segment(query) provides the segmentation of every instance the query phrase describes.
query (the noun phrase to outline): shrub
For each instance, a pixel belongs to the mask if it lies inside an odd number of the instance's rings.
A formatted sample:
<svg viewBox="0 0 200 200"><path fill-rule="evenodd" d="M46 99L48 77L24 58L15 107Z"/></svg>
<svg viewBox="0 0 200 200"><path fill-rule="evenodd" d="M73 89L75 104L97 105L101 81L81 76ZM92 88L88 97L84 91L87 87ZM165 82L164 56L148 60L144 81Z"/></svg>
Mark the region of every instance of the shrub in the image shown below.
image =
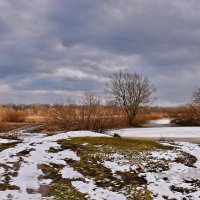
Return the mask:
<svg viewBox="0 0 200 200"><path fill-rule="evenodd" d="M134 121L134 126L136 127L140 127L144 124L145 124L149 121L149 117L143 113L141 113L137 115Z"/></svg>
<svg viewBox="0 0 200 200"><path fill-rule="evenodd" d="M189 126L200 126L200 107L196 105L192 104L188 104L188 106L187 104L183 110L182 108L182 111L178 118L176 118L172 120L171 119L171 123L172 125Z"/></svg>
<svg viewBox="0 0 200 200"><path fill-rule="evenodd" d="M6 123L4 123L0 122L0 131L1 133L5 132L10 131L10 126Z"/></svg>
<svg viewBox="0 0 200 200"><path fill-rule="evenodd" d="M106 110L104 110L100 107L96 107L92 109L86 106L64 105L56 105L56 106L49 110L49 111L46 118L46 123L49 131L50 130L59 130L68 131L85 130L89 130L97 132L104 132L109 129L115 127L118 121L111 113Z"/></svg>
<svg viewBox="0 0 200 200"><path fill-rule="evenodd" d="M168 118L170 116L166 113L160 113L152 112L148 114L147 113L147 118L150 120L156 120L164 118Z"/></svg>
<svg viewBox="0 0 200 200"><path fill-rule="evenodd" d="M71 105L57 104L58 105L54 105L53 107L49 109L47 113L45 122L46 122L49 131L50 130L66 130L64 131L78 130L78 116L75 105Z"/></svg>
<svg viewBox="0 0 200 200"><path fill-rule="evenodd" d="M193 119L182 118L178 118L176 119L172 119L171 121L171 125L188 126L200 126L200 121Z"/></svg>
<svg viewBox="0 0 200 200"><path fill-rule="evenodd" d="M4 110L2 114L2 122L24 122L26 118L26 116L27 116L25 112L21 111L18 111L11 108L8 108L4 109Z"/></svg>
<svg viewBox="0 0 200 200"><path fill-rule="evenodd" d="M112 106L106 106L102 105L102 100L93 93L85 93L82 100L81 105L77 105L72 101L67 101L67 104L62 104L64 103L54 105L48 112L46 119L46 124L49 130L62 130L66 131L83 130L88 130L98 132L104 132L107 130L112 128L127 127L126 118L122 115L116 115L117 111L116 112L116 107Z"/></svg>

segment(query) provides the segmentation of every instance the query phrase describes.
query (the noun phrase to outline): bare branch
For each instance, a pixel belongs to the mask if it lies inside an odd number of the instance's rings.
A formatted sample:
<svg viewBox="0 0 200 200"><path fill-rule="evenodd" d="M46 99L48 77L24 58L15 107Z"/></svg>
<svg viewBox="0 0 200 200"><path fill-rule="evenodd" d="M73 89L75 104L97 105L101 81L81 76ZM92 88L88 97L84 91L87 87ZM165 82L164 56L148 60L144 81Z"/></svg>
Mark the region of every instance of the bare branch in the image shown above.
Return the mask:
<svg viewBox="0 0 200 200"><path fill-rule="evenodd" d="M136 73L129 73L125 71L120 71L115 73L110 77L110 81L108 85L111 93L114 99L117 104L122 106L123 107L130 125L134 125L134 120L140 109L146 105L151 101L153 92L155 91L155 89L146 76L142 76Z"/></svg>

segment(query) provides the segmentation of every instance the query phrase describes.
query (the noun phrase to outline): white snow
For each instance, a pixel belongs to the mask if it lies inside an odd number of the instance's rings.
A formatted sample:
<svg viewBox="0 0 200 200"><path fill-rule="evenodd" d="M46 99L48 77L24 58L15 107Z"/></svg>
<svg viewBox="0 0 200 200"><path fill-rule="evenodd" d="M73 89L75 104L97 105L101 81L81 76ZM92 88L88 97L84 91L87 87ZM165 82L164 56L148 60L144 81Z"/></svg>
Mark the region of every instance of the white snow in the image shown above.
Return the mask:
<svg viewBox="0 0 200 200"><path fill-rule="evenodd" d="M162 151L154 151L150 153L151 156L156 159L172 160L173 160L177 157L177 153L176 152L172 152L169 150L164 152Z"/></svg>
<svg viewBox="0 0 200 200"><path fill-rule="evenodd" d="M108 133L112 136L115 132L116 133L123 137L127 137L146 138L187 138L200 138L200 127L157 127L155 128L133 128L125 129L113 130Z"/></svg>
<svg viewBox="0 0 200 200"><path fill-rule="evenodd" d="M5 169L1 167L0 168L0 184L2 182L2 178L5 172Z"/></svg>
<svg viewBox="0 0 200 200"><path fill-rule="evenodd" d="M196 157L197 158L197 162L195 164L196 167L199 168L200 168L200 146L196 144L185 142L177 142L177 144L179 144L181 146L182 150Z"/></svg>
<svg viewBox="0 0 200 200"><path fill-rule="evenodd" d="M12 140L4 139L0 138L0 144L7 143L18 142L16 140Z"/></svg>
<svg viewBox="0 0 200 200"><path fill-rule="evenodd" d="M38 169L38 165L43 164L47 165L51 163L59 164L63 165L63 169L61 171L63 178L79 178L83 176L66 165L65 158L72 159L78 162L80 159L74 151L70 150L64 150L57 153L52 153L48 152L50 147L58 148L61 146L56 142L60 139L69 139L73 137L82 137L86 136L91 137L111 137L101 134L88 131L78 131L74 132L61 133L56 135L50 136L43 134L21 133L19 138L23 140L23 142L18 144L13 148L10 148L0 152L0 162L5 163L10 167L14 168L14 164L18 162L20 165L17 176L15 177L11 177L10 184L17 186L21 189L19 190L12 190L0 191L0 199L7 199L9 195L13 199L27 200L26 199L38 200L42 199L41 194L37 192L41 184L47 184L51 183L51 179L39 179L43 173L41 169ZM24 150L30 150L29 154L22 157L18 156L16 154ZM5 170L1 166L0 171L0 175L1 181L4 177ZM36 192L33 194L29 194L26 189L32 189ZM10 140L1 139L0 142L10 142Z"/></svg>
<svg viewBox="0 0 200 200"><path fill-rule="evenodd" d="M152 124L165 125L169 125L171 120L168 118L164 118L162 119L154 120L150 120L150 122L148 123Z"/></svg>
<svg viewBox="0 0 200 200"><path fill-rule="evenodd" d="M126 197L124 195L114 192L110 191L107 189L99 188L91 181L86 182L80 181L72 181L72 185L76 188L81 192L83 193L87 193L90 198L94 200L126 200Z"/></svg>
<svg viewBox="0 0 200 200"><path fill-rule="evenodd" d="M163 171L159 173L153 172L147 172L146 174L146 178L148 182L148 184L147 188L154 194L154 198L155 200L159 200L163 199L163 196L167 196L169 199L173 199L182 200L183 198L188 199L199 199L200 195L200 192L198 188L197 188L189 182L185 182L188 181L199 181L200 179L200 154L197 152L200 152L200 147L196 144L195 144L183 142L179 143L176 143L180 145L182 151L189 153L196 156L197 160L195 164L196 168L194 167L189 167L184 165L180 163L173 162L170 166L170 169L166 171ZM189 194L176 191L172 191L171 188L172 187L191 189L191 193L190 191ZM156 153L154 153L154 159L160 160L159 159L161 158L159 154L157 158L156 157ZM176 155L172 154L172 157ZM168 153L170 157L171 154L169 153ZM192 190L197 190L195 191Z"/></svg>
<svg viewBox="0 0 200 200"><path fill-rule="evenodd" d="M109 161L104 161L103 164L105 167L111 169L112 173L115 173L117 171L125 172L126 171L130 171L131 169L135 169L135 167L130 165L126 164L119 165L118 163Z"/></svg>
<svg viewBox="0 0 200 200"><path fill-rule="evenodd" d="M76 137L111 137L109 136L104 134L92 132L90 131L69 131L71 132L57 134L57 135L50 136L44 139L46 142L46 140L51 141L56 141L60 139L64 139Z"/></svg>
<svg viewBox="0 0 200 200"><path fill-rule="evenodd" d="M62 176L62 178L71 179L79 179L72 181L72 185L81 192L87 194L88 199L103 200L125 200L126 198L123 194L99 187L95 184L94 180L87 179L81 174L66 164L65 159L72 159L76 161L80 160L76 152L68 149L54 153L48 151L51 146L58 150L61 146L56 142L61 139L69 139L73 137L110 137L103 134L90 132L91 131L79 131L75 132L60 133L56 135L50 136L39 134L21 133L22 142L13 147L0 152L0 163L3 163L10 167L10 172L14 172L14 164L19 163L18 175L11 177L10 184L20 187L20 190L12 190L0 191L0 199L12 199L25 200L27 199L38 200L42 199L41 194L37 192L40 186L43 185L49 184L53 181L50 179L41 179L43 172L38 166L42 164L48 165L52 163L63 165L63 167L59 172ZM191 192L189 194L172 191L170 187L181 187L194 190L196 186L191 184L190 181L200 180L200 145L186 142L177 142L173 144L169 144L166 142L162 144L176 146L180 147L177 152L173 150L163 151L157 151L149 152L150 158L146 159L152 159L154 163L164 160L170 163L169 166L169 170L158 172L151 172L145 171L146 161L140 163L144 172L140 175L145 175L148 183L147 187L150 192L151 190L155 200L162 200L164 195L170 198L176 198L177 200L185 198L189 200L188 195L190 195L190 199L199 199L200 194L199 190ZM122 136L127 137L155 137L160 138L181 137L200 138L200 127L167 127L165 128L143 128L114 130L109 134L117 133ZM126 158L124 156L117 153L113 153L114 160L112 161L107 160L101 163L107 168L111 170L114 175L117 170L123 172L136 169L136 167L127 162ZM181 151L188 153L196 157L197 161L193 168L180 163L176 163L175 159ZM0 183L3 183L7 171L1 165L0 170ZM24 156L17 155L18 153L25 150L31 151ZM0 143L6 143L12 141L10 140L0 139ZM33 189L35 193L28 194L27 189ZM82 145L88 145L86 143Z"/></svg>
<svg viewBox="0 0 200 200"><path fill-rule="evenodd" d="M59 172L62 174L62 178L71 179L83 178L82 174L80 174L80 173L76 171L71 167L65 166L67 167L65 167Z"/></svg>

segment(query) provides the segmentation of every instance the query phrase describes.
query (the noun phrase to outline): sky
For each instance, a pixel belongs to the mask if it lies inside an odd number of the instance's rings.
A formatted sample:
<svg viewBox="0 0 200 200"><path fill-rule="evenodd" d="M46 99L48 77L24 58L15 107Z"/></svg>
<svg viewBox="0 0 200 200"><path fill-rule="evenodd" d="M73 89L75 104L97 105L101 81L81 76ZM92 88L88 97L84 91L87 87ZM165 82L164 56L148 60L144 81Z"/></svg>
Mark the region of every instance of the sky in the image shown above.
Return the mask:
<svg viewBox="0 0 200 200"><path fill-rule="evenodd" d="M71 95L77 97L85 91L94 90L100 95L105 96L105 83L109 80L109 76L114 72L125 69L131 73L135 72L148 77L157 89L156 94L157 99L153 104L160 105L178 105L189 101L194 90L200 86L200 0L194 0L36 0L32 1L24 0L0 0L0 103L52 103Z"/></svg>

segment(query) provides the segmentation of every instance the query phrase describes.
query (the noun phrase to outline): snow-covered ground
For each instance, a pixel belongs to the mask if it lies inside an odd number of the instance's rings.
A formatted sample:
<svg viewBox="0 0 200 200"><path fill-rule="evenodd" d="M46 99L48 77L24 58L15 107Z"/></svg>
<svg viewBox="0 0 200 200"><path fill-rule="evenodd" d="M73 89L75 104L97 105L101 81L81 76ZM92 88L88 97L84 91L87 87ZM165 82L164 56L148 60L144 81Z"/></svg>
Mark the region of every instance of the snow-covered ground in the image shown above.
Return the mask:
<svg viewBox="0 0 200 200"><path fill-rule="evenodd" d="M170 125L170 123L171 119L169 118L162 118L164 119L152 120L148 123L152 124L165 125Z"/></svg>
<svg viewBox="0 0 200 200"><path fill-rule="evenodd" d="M126 129L114 130L110 131L109 134L112 135L116 133L123 137L149 138L156 138L160 139L165 138L173 138L199 138L200 140L200 127L157 127L155 128L130 128Z"/></svg>
<svg viewBox="0 0 200 200"><path fill-rule="evenodd" d="M22 134L19 138L23 140L22 143L17 144L14 148L10 148L0 152L0 163L6 164L6 167L0 166L0 184L4 184L7 173L12 173L17 172L17 176L11 177L10 184L20 188L19 190L10 190L0 191L0 199L15 199L24 200L31 199L36 200L42 199L41 194L37 192L31 193L27 193L30 189L35 191L39 190L41 185L49 184L50 180L41 180L40 176L44 175L40 169L38 169L38 165L43 164L55 163L56 164L66 165L65 158L76 160L80 159L76 154L76 153L70 150L65 150L58 153L52 153L48 152L50 147L59 148L60 145L56 143L60 139L67 139L70 137L83 137L87 136L91 137L106 136L101 134L88 131L80 131L76 132L61 133L56 135L50 136L46 136L43 134L32 134L26 133ZM60 172L64 178L67 173L69 177L77 177L79 174L71 168L66 166ZM19 152L28 151L30 152L25 156L18 156ZM1 138L0 143L10 142L7 140ZM15 172L15 165L19 165L19 169Z"/></svg>
<svg viewBox="0 0 200 200"><path fill-rule="evenodd" d="M187 199L200 199L200 149L199 145L184 142L176 143L183 152L186 152L196 157L197 161L194 164L194 166L187 166L183 164L175 162L171 162L169 170L164 171L160 172L146 172L146 178L148 182L147 188L153 193L155 200L160 200L165 198L163 197L168 197L168 199L174 199L178 200ZM170 156L167 158L165 154L161 155L154 155L154 159L157 160L166 159L166 160L175 159L179 155L173 153L168 152L167 156Z"/></svg>
<svg viewBox="0 0 200 200"><path fill-rule="evenodd" d="M16 189L8 189L0 191L0 199L18 199L22 200L31 199L36 200L43 199L38 189L42 186L51 184L52 180L43 178L43 172L38 166L42 164L48 165L52 163L63 166L59 173L64 179L72 179L72 186L82 193L86 193L88 199L92 199L101 200L105 199L110 200L123 200L128 199L124 193L113 191L109 188L105 188L98 186L95 180L87 178L82 174L70 166L67 165L64 159L70 159L78 162L80 159L76 152L70 149L60 150L56 153L48 151L51 146L55 149L59 149L60 145L56 142L60 139L68 139L72 137L83 137L87 136L94 137L101 137L105 135L88 131L78 131L76 132L60 133L60 134L49 136L42 134L33 134L25 133L21 134L20 138L22 142L13 147L0 152L0 163L4 164L0 166L0 185L7 183L6 176L10 174L9 184L16 187ZM110 169L114 177L119 177L115 172L123 172L132 171L140 169L139 175L144 176L147 182L146 188L151 192L153 199L159 200L168 198L169 199L200 199L200 145L186 142L176 142L172 143L164 142L164 145L175 146L178 150L156 151L152 151L145 155L145 159L141 163L133 164L123 155L113 153L114 160L103 160L102 165L107 168ZM155 128L133 129L125 129L111 132L111 134L116 133L127 137L175 137L200 137L200 129L196 127L184 128ZM175 160L183 153L194 156L196 160L193 165L186 165ZM159 163L164 162L168 163L168 168L161 170L149 170L148 163ZM0 143L7 143L12 141L0 139ZM19 154L25 152L23 156ZM52 199L50 197L44 199ZM87 146L87 143L82 144ZM73 180L75 179L82 179L80 180ZM30 190L35 192L29 192Z"/></svg>
<svg viewBox="0 0 200 200"><path fill-rule="evenodd" d="M14 142L14 140L2 139L0 137L0 144L2 144Z"/></svg>

